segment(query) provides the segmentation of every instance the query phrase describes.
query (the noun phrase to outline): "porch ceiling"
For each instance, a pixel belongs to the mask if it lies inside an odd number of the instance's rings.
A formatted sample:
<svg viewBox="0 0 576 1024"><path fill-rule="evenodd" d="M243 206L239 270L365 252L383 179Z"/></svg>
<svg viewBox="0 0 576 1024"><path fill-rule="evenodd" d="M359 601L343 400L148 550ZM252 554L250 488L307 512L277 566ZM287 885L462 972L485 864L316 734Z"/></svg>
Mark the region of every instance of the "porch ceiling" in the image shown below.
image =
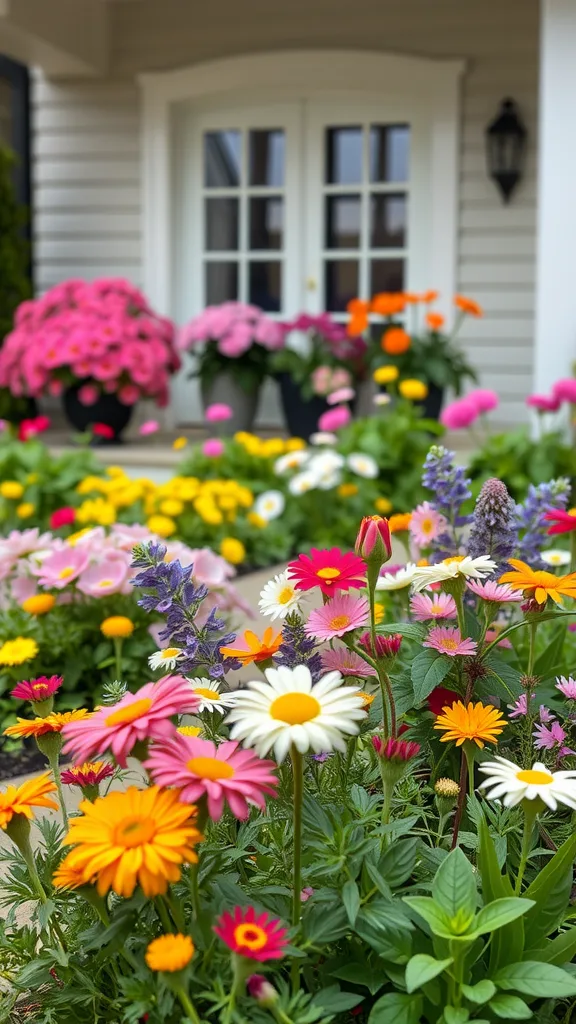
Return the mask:
<svg viewBox="0 0 576 1024"><path fill-rule="evenodd" d="M106 5L99 0L0 0L0 52L28 64L41 66L47 74L78 76L104 74L107 68L108 50L108 11Z"/></svg>

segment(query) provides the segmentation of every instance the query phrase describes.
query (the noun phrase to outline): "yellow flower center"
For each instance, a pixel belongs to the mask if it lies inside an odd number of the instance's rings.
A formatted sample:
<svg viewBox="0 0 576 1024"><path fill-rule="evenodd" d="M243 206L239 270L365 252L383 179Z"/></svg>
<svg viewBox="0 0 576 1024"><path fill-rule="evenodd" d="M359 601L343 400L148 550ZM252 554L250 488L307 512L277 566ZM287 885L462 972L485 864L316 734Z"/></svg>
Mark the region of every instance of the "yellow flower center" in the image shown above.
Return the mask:
<svg viewBox="0 0 576 1024"><path fill-rule="evenodd" d="M521 782L533 785L545 785L552 784L554 780L553 776L547 772L530 769L528 770L523 770L517 773L516 774L516 778Z"/></svg>
<svg viewBox="0 0 576 1024"><path fill-rule="evenodd" d="M446 565L454 563L459 563L463 561L465 556L460 555L458 556L452 556L445 559L443 561Z"/></svg>
<svg viewBox="0 0 576 1024"><path fill-rule="evenodd" d="M446 638L442 640L440 645L446 650L453 650L457 649L458 645L457 641L452 638Z"/></svg>
<svg viewBox="0 0 576 1024"><path fill-rule="evenodd" d="M350 623L350 617L346 615L340 615L336 616L330 620L330 626L331 630L338 630L345 629Z"/></svg>
<svg viewBox="0 0 576 1024"><path fill-rule="evenodd" d="M290 587L287 586L282 589L278 596L278 603L283 605L288 603L292 599L294 595L294 590Z"/></svg>
<svg viewBox="0 0 576 1024"><path fill-rule="evenodd" d="M568 512L569 515L573 517L576 517L576 508L571 508Z"/></svg>
<svg viewBox="0 0 576 1024"><path fill-rule="evenodd" d="M194 688L194 692L199 695L208 699L217 701L221 699L221 697L218 691L209 688L200 687Z"/></svg>
<svg viewBox="0 0 576 1024"><path fill-rule="evenodd" d="M169 647L161 651L162 658L165 660L169 660L176 657L180 654L180 649L173 647Z"/></svg>
<svg viewBox="0 0 576 1024"><path fill-rule="evenodd" d="M341 574L340 570L334 567L326 567L318 570L317 574L321 579L330 581L339 577Z"/></svg>
<svg viewBox="0 0 576 1024"><path fill-rule="evenodd" d="M266 946L268 939L266 931L255 924L241 924L234 929L234 939L238 946L242 946L253 951L258 951Z"/></svg>
<svg viewBox="0 0 576 1024"><path fill-rule="evenodd" d="M113 727L119 725L130 724L147 713L150 709L153 703L150 698L144 698L133 702L122 708L114 712L106 718L105 723L106 727Z"/></svg>
<svg viewBox="0 0 576 1024"><path fill-rule="evenodd" d="M58 574L58 579L66 579L73 575L74 571L74 567L64 567Z"/></svg>
<svg viewBox="0 0 576 1024"><path fill-rule="evenodd" d="M435 614L437 613L441 613L443 609L441 604L437 602L432 602L431 606L430 607L430 611Z"/></svg>
<svg viewBox="0 0 576 1024"><path fill-rule="evenodd" d="M137 847L149 842L155 834L156 828L154 820L150 818L142 818L135 815L122 819L114 829L113 840L114 844L128 848Z"/></svg>
<svg viewBox="0 0 576 1024"><path fill-rule="evenodd" d="M429 518L422 520L421 526L421 530L426 534L433 532L434 526L433 521Z"/></svg>
<svg viewBox="0 0 576 1024"><path fill-rule="evenodd" d="M100 588L104 588L113 585L114 581L111 579L104 579L100 581L99 581L98 585Z"/></svg>
<svg viewBox="0 0 576 1024"><path fill-rule="evenodd" d="M235 773L234 769L227 763L216 758L211 757L197 756L187 762L187 768L196 775L202 778L212 781L217 781L221 779L229 779L233 777Z"/></svg>
<svg viewBox="0 0 576 1024"><path fill-rule="evenodd" d="M283 695L275 699L270 708L270 715L272 719L282 721L290 725L299 725L307 722L318 716L321 711L321 706L317 699L308 694L297 692L292 692Z"/></svg>

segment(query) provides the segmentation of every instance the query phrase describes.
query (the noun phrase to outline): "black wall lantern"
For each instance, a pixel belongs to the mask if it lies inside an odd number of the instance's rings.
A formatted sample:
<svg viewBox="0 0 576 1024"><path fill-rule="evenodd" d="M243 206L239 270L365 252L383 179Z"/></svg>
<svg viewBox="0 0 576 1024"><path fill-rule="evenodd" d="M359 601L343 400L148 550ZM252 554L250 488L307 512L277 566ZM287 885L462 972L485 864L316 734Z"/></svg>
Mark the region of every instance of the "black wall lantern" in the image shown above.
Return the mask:
<svg viewBox="0 0 576 1024"><path fill-rule="evenodd" d="M498 115L486 128L486 141L488 172L499 188L505 203L508 203L513 192L522 177L527 139L527 131L520 117L516 103L509 98L502 101Z"/></svg>

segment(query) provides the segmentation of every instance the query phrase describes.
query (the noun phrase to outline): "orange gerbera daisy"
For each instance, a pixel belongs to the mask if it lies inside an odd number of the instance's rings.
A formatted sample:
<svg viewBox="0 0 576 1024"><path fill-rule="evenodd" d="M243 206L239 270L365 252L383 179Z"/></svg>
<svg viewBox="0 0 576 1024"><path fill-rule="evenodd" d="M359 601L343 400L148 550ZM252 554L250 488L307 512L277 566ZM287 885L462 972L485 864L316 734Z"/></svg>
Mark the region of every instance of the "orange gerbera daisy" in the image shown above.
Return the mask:
<svg viewBox="0 0 576 1024"><path fill-rule="evenodd" d="M78 709L72 711L60 713L54 712L44 718L37 717L31 720L18 718L17 723L9 727L4 731L4 735L21 738L36 737L49 733L60 733L66 724L86 718L89 714L88 709Z"/></svg>
<svg viewBox="0 0 576 1024"><path fill-rule="evenodd" d="M220 651L224 656L240 660L243 665L247 665L253 662L257 663L268 660L278 651L282 641L282 631L274 637L272 626L266 628L261 642L252 630L244 631L244 641L248 649L242 649L231 647L221 647Z"/></svg>
<svg viewBox="0 0 576 1024"><path fill-rule="evenodd" d="M406 304L406 300L403 293L379 293L372 298L370 306L372 312L385 316L390 316L404 311Z"/></svg>
<svg viewBox="0 0 576 1024"><path fill-rule="evenodd" d="M399 355L404 353L410 348L411 342L410 336L402 327L389 327L383 334L381 340L381 348L389 355Z"/></svg>
<svg viewBox="0 0 576 1024"><path fill-rule="evenodd" d="M444 326L445 320L444 316L439 313L430 312L426 316L426 323L429 328L434 331L438 331Z"/></svg>
<svg viewBox="0 0 576 1024"><path fill-rule="evenodd" d="M428 290L427 292L423 293L421 297L421 301L426 304L430 304L437 299L439 294L437 290Z"/></svg>
<svg viewBox="0 0 576 1024"><path fill-rule="evenodd" d="M409 530L412 517L412 513L408 512L406 513L398 513L391 516L388 521L389 530L391 534L398 532L401 532Z"/></svg>
<svg viewBox="0 0 576 1024"><path fill-rule="evenodd" d="M0 828L5 829L15 815L24 815L27 819L32 820L34 816L31 807L45 807L57 810L59 806L47 795L56 791L56 787L49 773L47 772L35 778L27 781L18 787L10 784L4 792L0 793Z"/></svg>
<svg viewBox="0 0 576 1024"><path fill-rule="evenodd" d="M466 707L462 701L456 701L450 706L443 707L443 714L437 717L434 729L445 732L440 741L445 742L455 741L457 747L467 741L476 743L479 748L483 748L485 742L496 743L498 737L506 725L506 721L501 713L491 705L484 705L480 702L474 704L470 701Z"/></svg>
<svg viewBox="0 0 576 1024"><path fill-rule="evenodd" d="M358 299L353 299L347 305L347 311L351 317L346 329L348 335L352 337L361 334L368 326L368 312L369 306L368 302Z"/></svg>
<svg viewBox="0 0 576 1024"><path fill-rule="evenodd" d="M513 571L506 572L499 578L499 582L509 584L516 590L523 591L524 595L532 598L539 604L545 604L549 597L558 605L562 605L562 595L576 599L576 572L563 576L556 576L548 571L540 570L534 570L524 562L518 559L510 558L508 563L513 566Z"/></svg>
<svg viewBox="0 0 576 1024"><path fill-rule="evenodd" d="M464 313L476 317L483 317L483 312L482 307L474 300L461 295L456 295L454 299L454 305Z"/></svg>
<svg viewBox="0 0 576 1024"><path fill-rule="evenodd" d="M75 889L87 884L83 873L80 869L72 867L69 862L71 854L69 853L61 862L59 866L54 873L52 878L53 884L56 888L65 889Z"/></svg>

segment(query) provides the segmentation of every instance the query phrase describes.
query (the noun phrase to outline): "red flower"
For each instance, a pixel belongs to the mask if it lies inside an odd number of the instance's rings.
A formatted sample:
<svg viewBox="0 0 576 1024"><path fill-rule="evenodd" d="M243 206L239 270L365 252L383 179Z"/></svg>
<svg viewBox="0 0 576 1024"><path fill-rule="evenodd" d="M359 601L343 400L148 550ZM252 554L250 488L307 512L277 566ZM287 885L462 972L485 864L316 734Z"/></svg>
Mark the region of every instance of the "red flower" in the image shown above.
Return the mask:
<svg viewBox="0 0 576 1024"><path fill-rule="evenodd" d="M545 521L553 523L548 529L547 534L552 535L561 534L576 531L576 509L572 509L567 512L559 509L555 509L547 512L543 517Z"/></svg>
<svg viewBox="0 0 576 1024"><path fill-rule="evenodd" d="M92 427L92 433L96 436L98 436L109 440L114 438L115 434L113 428L106 424L102 423L95 423Z"/></svg>
<svg viewBox="0 0 576 1024"><path fill-rule="evenodd" d="M233 914L226 912L221 915L213 930L232 951L244 957L260 961L283 958L288 943L286 939L287 929L282 927L279 919L270 919L265 912L257 916L253 906L246 908L236 907Z"/></svg>
<svg viewBox="0 0 576 1024"><path fill-rule="evenodd" d="M11 696L17 699L27 700L36 703L40 703L52 697L62 684L63 677L54 675L50 677L43 676L29 681L20 681L11 692Z"/></svg>
<svg viewBox="0 0 576 1024"><path fill-rule="evenodd" d="M18 440L26 441L47 430L50 426L50 419L42 414L36 417L22 420L19 426L18 435Z"/></svg>
<svg viewBox="0 0 576 1024"><path fill-rule="evenodd" d="M376 735L372 737L373 746L376 753L379 758L386 761L405 762L409 761L419 753L421 749L419 743L397 739L383 739Z"/></svg>
<svg viewBox="0 0 576 1024"><path fill-rule="evenodd" d="M88 762L62 771L62 782L69 785L75 785L81 787L98 786L100 782L110 777L114 774L114 767L111 763L104 761L98 761L94 762Z"/></svg>
<svg viewBox="0 0 576 1024"><path fill-rule="evenodd" d="M452 704L460 699L460 695L444 687L438 685L430 694L427 699L428 708L433 714L437 715L441 714L444 706Z"/></svg>
<svg viewBox="0 0 576 1024"><path fill-rule="evenodd" d="M359 642L366 652L372 656L386 658L396 657L399 653L402 642L402 634L380 635L376 635L376 652L374 652L372 644L372 638L370 632L366 631L359 637Z"/></svg>
<svg viewBox="0 0 576 1024"><path fill-rule="evenodd" d="M75 518L75 509L70 506L65 506L54 511L50 517L49 524L51 529L57 529L61 527L74 524Z"/></svg>
<svg viewBox="0 0 576 1024"><path fill-rule="evenodd" d="M288 576L295 581L295 588L299 590L310 590L318 585L325 595L332 596L337 590L360 589L366 585L366 564L352 552L343 553L339 548L324 549L320 550L312 547L310 555L301 554L298 559L288 564Z"/></svg>

